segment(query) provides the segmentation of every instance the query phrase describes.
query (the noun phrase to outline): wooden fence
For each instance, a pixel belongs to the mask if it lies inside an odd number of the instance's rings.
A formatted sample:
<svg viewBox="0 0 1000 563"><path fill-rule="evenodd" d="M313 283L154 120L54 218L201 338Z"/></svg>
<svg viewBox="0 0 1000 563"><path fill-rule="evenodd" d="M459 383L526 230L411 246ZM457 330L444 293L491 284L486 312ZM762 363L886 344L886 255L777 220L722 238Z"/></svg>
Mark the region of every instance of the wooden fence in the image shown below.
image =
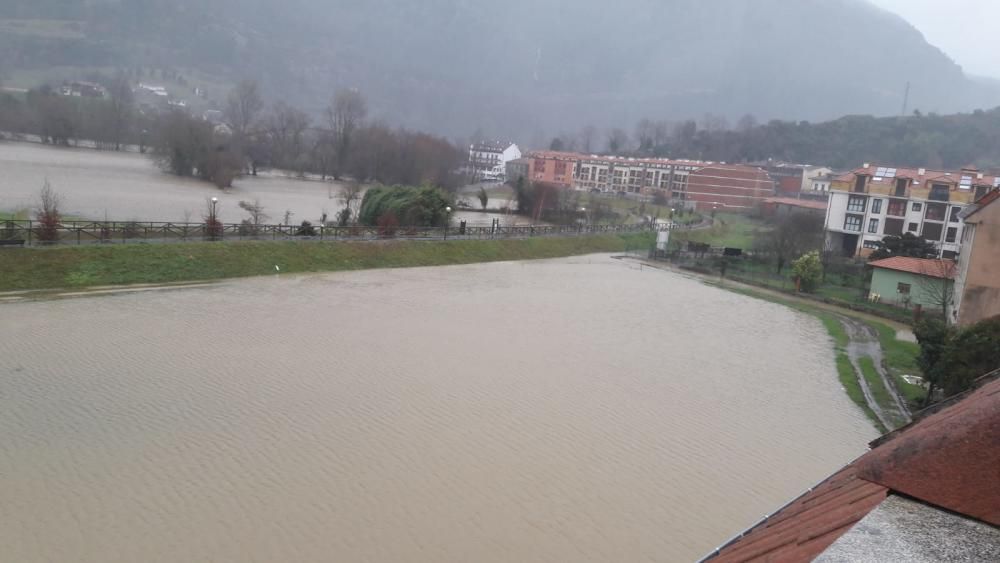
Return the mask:
<svg viewBox="0 0 1000 563"><path fill-rule="evenodd" d="M666 227L648 224L551 226L479 226L411 227L321 226L277 225L223 224L156 222L92 222L70 221L48 226L32 220L0 221L0 244L7 246L23 245L28 246L188 242L235 240L369 240L396 239L425 240L470 239L515 239L551 236L577 236L601 234L652 232Z"/></svg>

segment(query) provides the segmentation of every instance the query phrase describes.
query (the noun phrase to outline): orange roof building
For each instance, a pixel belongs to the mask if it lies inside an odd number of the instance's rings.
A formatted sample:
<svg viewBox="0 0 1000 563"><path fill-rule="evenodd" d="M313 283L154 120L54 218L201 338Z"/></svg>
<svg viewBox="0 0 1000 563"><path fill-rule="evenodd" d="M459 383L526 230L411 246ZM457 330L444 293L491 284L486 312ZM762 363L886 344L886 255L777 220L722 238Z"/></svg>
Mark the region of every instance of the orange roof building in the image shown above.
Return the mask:
<svg viewBox="0 0 1000 563"><path fill-rule="evenodd" d="M941 257L955 259L960 253L963 235L963 226L960 215L973 202L1000 188L1000 176L986 174L972 167L956 171L939 171L920 168L899 168L866 163L864 166L833 178L830 189L830 203L826 215L827 249L851 256L868 256L885 236L909 233L923 238L937 245Z"/></svg>

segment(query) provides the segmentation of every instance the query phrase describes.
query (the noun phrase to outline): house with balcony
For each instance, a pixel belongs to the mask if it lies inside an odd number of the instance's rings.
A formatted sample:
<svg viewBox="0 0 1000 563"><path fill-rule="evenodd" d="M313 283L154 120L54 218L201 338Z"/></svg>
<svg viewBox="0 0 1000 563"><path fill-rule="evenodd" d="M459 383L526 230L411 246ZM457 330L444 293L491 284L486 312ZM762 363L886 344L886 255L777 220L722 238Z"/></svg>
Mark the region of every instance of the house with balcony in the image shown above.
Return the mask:
<svg viewBox="0 0 1000 563"><path fill-rule="evenodd" d="M496 141L477 143L470 146L468 168L478 180L502 180L505 176L507 163L522 158L522 153L518 146L512 143Z"/></svg>
<svg viewBox="0 0 1000 563"><path fill-rule="evenodd" d="M868 256L885 236L909 233L920 236L936 245L941 259L956 259L960 253L963 230L962 212L975 201L1000 187L1000 177L985 174L971 167L956 171L935 171L922 168L910 169L866 164L860 168L836 177L830 182L830 196L825 221L827 250L850 256Z"/></svg>

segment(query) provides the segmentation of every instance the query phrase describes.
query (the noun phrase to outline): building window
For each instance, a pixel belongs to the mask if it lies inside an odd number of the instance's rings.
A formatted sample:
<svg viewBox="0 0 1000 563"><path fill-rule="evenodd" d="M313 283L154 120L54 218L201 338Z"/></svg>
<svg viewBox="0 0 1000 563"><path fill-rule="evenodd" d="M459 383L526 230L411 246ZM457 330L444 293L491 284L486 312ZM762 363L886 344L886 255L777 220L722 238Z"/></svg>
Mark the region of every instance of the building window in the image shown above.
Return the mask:
<svg viewBox="0 0 1000 563"><path fill-rule="evenodd" d="M908 182L906 179L901 178L897 178L896 182L895 191L894 195L898 197L906 197L906 190Z"/></svg>
<svg viewBox="0 0 1000 563"><path fill-rule="evenodd" d="M535 169L537 173L544 173L546 170L546 159L535 159Z"/></svg>
<svg viewBox="0 0 1000 563"><path fill-rule="evenodd" d="M940 241L942 236L943 228L942 224L936 223L924 223L922 236L929 241Z"/></svg>
<svg viewBox="0 0 1000 563"><path fill-rule="evenodd" d="M845 221L844 230L849 231L856 232L860 232L862 229L862 225L863 217L858 215L846 215Z"/></svg>
<svg viewBox="0 0 1000 563"><path fill-rule="evenodd" d="M917 232L917 231L919 227L918 223L912 222L908 224L908 231L911 232Z"/></svg>
<svg viewBox="0 0 1000 563"><path fill-rule="evenodd" d="M946 202L950 200L950 189L948 185L938 184L934 184L931 188L930 194L928 198L933 201L941 201Z"/></svg>
<svg viewBox="0 0 1000 563"><path fill-rule="evenodd" d="M891 216L901 217L905 216L906 212L906 201L900 200L890 200L887 210L887 214Z"/></svg>
<svg viewBox="0 0 1000 563"><path fill-rule="evenodd" d="M873 218L869 220L868 232L873 234L877 234L879 229L879 219Z"/></svg>
<svg viewBox="0 0 1000 563"><path fill-rule="evenodd" d="M847 209L850 212L855 212L864 213L866 206L866 198L861 196L850 196Z"/></svg>
<svg viewBox="0 0 1000 563"><path fill-rule="evenodd" d="M950 216L949 221L955 223L959 222L960 217L959 216L963 208L957 207L952 207Z"/></svg>
<svg viewBox="0 0 1000 563"><path fill-rule="evenodd" d="M558 176L565 176L567 169L567 163L560 161L555 163L555 174Z"/></svg>
<svg viewBox="0 0 1000 563"><path fill-rule="evenodd" d="M923 208L923 207L922 203L914 202L912 205L912 211L915 212L921 212Z"/></svg>
<svg viewBox="0 0 1000 563"><path fill-rule="evenodd" d="M857 175L854 188L854 192L860 193L864 193L865 189L866 179L867 177L863 175Z"/></svg>
<svg viewBox="0 0 1000 563"><path fill-rule="evenodd" d="M887 218L885 225L885 235L894 235L899 236L903 234L904 221L901 219L895 219Z"/></svg>
<svg viewBox="0 0 1000 563"><path fill-rule="evenodd" d="M974 201L977 201L988 194L990 190L988 186L977 186L975 189Z"/></svg>
<svg viewBox="0 0 1000 563"><path fill-rule="evenodd" d="M956 260L958 257L958 252L954 251L943 251L942 254L942 259L949 260Z"/></svg>
<svg viewBox="0 0 1000 563"><path fill-rule="evenodd" d="M946 243L955 243L957 240L957 227L949 227L946 232Z"/></svg>
<svg viewBox="0 0 1000 563"><path fill-rule="evenodd" d="M911 284L908 284L900 282L897 286L897 293L905 295L909 295L911 291Z"/></svg>
<svg viewBox="0 0 1000 563"><path fill-rule="evenodd" d="M879 247L879 243L876 241L869 241L867 240L863 242L863 248L873 250L877 250Z"/></svg>
<svg viewBox="0 0 1000 563"><path fill-rule="evenodd" d="M948 210L946 205L938 203L932 203L927 205L926 218L927 220L938 221L944 221Z"/></svg>
<svg viewBox="0 0 1000 563"><path fill-rule="evenodd" d="M881 214L883 202L883 200L879 199L874 199L872 202L872 207L871 212L874 214Z"/></svg>

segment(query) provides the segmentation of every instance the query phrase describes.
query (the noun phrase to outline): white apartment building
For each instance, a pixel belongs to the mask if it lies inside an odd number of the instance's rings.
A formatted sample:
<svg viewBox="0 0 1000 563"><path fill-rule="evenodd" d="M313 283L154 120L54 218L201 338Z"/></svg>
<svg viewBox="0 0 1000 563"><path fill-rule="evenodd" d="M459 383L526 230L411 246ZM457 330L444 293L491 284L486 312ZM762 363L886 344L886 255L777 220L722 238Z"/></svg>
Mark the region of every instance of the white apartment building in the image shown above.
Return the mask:
<svg viewBox="0 0 1000 563"><path fill-rule="evenodd" d="M516 144L504 142L484 142L470 145L468 167L479 180L503 180L505 176L507 163L522 158L522 152Z"/></svg>
<svg viewBox="0 0 1000 563"><path fill-rule="evenodd" d="M967 206L1000 186L1000 177L988 176L972 168L954 172L896 168L866 164L861 168L838 176L831 181L829 202L826 215L827 249L850 256L868 256L885 236L909 233L921 237L936 244L941 258L953 259L960 255L963 224L960 214Z"/></svg>

